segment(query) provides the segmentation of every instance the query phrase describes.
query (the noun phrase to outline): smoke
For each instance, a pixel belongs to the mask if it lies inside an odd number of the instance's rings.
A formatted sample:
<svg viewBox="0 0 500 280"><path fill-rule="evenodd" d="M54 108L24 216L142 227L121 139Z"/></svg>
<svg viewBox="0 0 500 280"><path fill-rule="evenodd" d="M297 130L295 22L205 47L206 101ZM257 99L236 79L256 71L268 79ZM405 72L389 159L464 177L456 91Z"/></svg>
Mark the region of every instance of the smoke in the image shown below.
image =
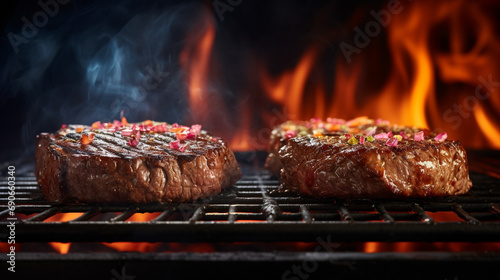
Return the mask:
<svg viewBox="0 0 500 280"><path fill-rule="evenodd" d="M107 121L119 118L122 111L130 122L151 119L173 122L182 122L187 109L186 88L178 62L178 55L182 49L191 22L205 11L206 7L198 2L171 3L167 1L138 1L126 0L119 3L112 1L70 2L58 6L57 13L52 14L43 25L35 25L36 13L41 14L42 9L34 2L21 7L11 16L11 21L4 31L6 36L2 40L2 68L0 72L0 88L2 95L0 101L2 122L9 121L14 130L9 143L13 149L9 152L2 153L2 160L18 157L21 151L28 155L33 152L35 135L44 131L56 131L61 124L79 123L88 124L98 120ZM26 23L21 18L27 18L38 29L28 37L23 37ZM26 40L11 41L12 36Z"/></svg>
<svg viewBox="0 0 500 280"><path fill-rule="evenodd" d="M124 109L127 117L137 120L147 118L164 119L168 118L172 120L182 117L182 110L184 102L181 74L178 70L177 55L182 47L182 39L176 33L185 29L186 18L194 10L183 7L177 7L167 12L147 12L135 16L117 33L113 36L95 53L80 53L79 61L88 62L85 75L87 86L87 101L102 98L106 99L105 113L117 116ZM159 104L166 104L167 108L158 108ZM101 115L101 119L106 117Z"/></svg>

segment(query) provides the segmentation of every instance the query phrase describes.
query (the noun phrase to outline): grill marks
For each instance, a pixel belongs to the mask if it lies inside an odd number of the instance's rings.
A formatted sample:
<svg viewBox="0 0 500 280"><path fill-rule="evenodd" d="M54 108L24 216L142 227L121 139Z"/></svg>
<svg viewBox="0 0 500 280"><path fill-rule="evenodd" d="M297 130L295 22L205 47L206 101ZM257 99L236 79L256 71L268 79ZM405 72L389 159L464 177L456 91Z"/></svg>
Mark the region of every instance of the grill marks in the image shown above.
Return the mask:
<svg viewBox="0 0 500 280"><path fill-rule="evenodd" d="M184 152L170 148L170 143L175 140L175 133L143 133L135 147L128 144L132 137L123 137L121 132L113 132L98 130L82 132L93 134L93 141L86 145L81 143L82 133L67 133L47 134L37 137L37 181L48 200L60 203L76 201L87 203L120 203L187 202L217 194L223 189L230 186L242 176L233 153L222 140L213 141L213 138L205 133L199 135L193 140L186 140L181 144L190 144Z"/></svg>
<svg viewBox="0 0 500 280"><path fill-rule="evenodd" d="M130 160L141 158L140 162L144 163L149 175L147 175L149 182L151 179L151 175L157 167L155 162L161 161L166 157L174 158L179 168L182 172L185 163L194 161L199 156L207 156L209 150L214 150L217 155L222 147L220 143L201 138L189 141L190 147L189 151L182 152L170 148L169 143L175 140L175 133L168 132L161 134L157 133L141 135L141 139L135 147L128 144L129 137L122 137L120 132L113 133L104 131L93 131L94 137L93 142L87 145L82 145L80 141L81 135L78 133L69 133L65 136L52 144L59 148L64 155L72 155L72 157L85 156L131 159ZM164 187L168 180L167 173L163 170L165 181L161 183Z"/></svg>
<svg viewBox="0 0 500 280"><path fill-rule="evenodd" d="M136 156L145 155L145 151L147 151L148 155L154 154L161 155L165 155L162 153L156 149L153 148L153 146L147 144L143 141L139 141L138 145L135 147L128 145L128 140L124 139L123 137L114 135L110 133L96 133L96 138L108 144L108 145L103 146L111 148L114 147L119 147L120 149L118 152L120 156ZM98 142L91 144L96 145L101 144Z"/></svg>
<svg viewBox="0 0 500 280"><path fill-rule="evenodd" d="M121 145L119 140L111 141L107 139L98 133L95 133L94 140L91 144L87 145L82 145L79 140L81 136L78 134L70 133L66 135L66 138L74 140L75 141L69 141L64 138L52 144L60 147L68 154L97 155L102 156L115 157L138 156L142 154L127 149ZM126 144L125 139L120 141L124 142L125 146Z"/></svg>
<svg viewBox="0 0 500 280"><path fill-rule="evenodd" d="M217 141L212 141L203 137L199 137L195 140L188 140L189 148L183 152L170 148L170 142L175 140L175 133L168 132L160 134L159 133L143 134L136 147L128 145L129 137L122 137L120 132L110 133L112 132L93 130L94 138L93 142L87 145L82 145L80 141L81 134L77 133L68 133L62 138L50 144L55 146L56 150L60 150L62 156L72 155L73 157L84 156L89 156L130 159L141 157L162 161L166 157L172 157L176 159L178 165L182 169L184 163L193 161L198 156L207 156L209 151L213 151L218 154L220 150L224 148L224 144Z"/></svg>
<svg viewBox="0 0 500 280"><path fill-rule="evenodd" d="M121 136L119 132L115 133L96 131L94 133L94 141L90 144L86 145L82 145L80 141L81 135L76 133L69 133L63 138L52 143L61 150L63 154L90 155L114 157L127 158L131 158L141 156L159 156L160 158L168 155L180 157L184 161L189 161L198 155L202 155L206 154L206 147L208 144L208 140L196 140L190 141L191 150L182 152L170 148L169 143L175 140L175 133L153 134L148 134L142 135L138 145L134 147L128 144L128 139Z"/></svg>

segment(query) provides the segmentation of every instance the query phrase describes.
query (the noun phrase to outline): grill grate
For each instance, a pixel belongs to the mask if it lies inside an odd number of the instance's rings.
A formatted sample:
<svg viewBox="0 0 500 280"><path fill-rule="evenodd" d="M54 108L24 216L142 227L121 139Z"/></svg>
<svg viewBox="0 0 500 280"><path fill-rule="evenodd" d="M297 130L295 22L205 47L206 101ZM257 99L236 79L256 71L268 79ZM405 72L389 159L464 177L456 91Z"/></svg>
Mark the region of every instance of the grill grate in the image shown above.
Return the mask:
<svg viewBox="0 0 500 280"><path fill-rule="evenodd" d="M194 203L180 204L110 205L54 205L45 201L34 177L16 177L16 238L25 242L107 242L128 241L173 242L192 241L196 242L243 241L295 241L314 242L318 236L330 236L333 241L351 242L363 241L463 241L467 242L484 241L500 241L500 179L477 173L470 173L474 186L468 194L456 197L425 199L395 200L352 200L316 199L278 191L279 183L270 177L266 171L255 171L246 175L232 187L218 196ZM0 178L0 240L5 242L9 213L6 205L8 199L6 178Z"/></svg>

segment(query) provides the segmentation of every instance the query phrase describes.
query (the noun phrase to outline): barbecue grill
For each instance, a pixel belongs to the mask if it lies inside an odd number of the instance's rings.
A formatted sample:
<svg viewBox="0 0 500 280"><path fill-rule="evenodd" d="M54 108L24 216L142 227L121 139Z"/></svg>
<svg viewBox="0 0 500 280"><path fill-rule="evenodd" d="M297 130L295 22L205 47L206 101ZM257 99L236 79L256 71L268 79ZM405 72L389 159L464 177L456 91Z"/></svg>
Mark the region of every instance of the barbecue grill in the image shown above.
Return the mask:
<svg viewBox="0 0 500 280"><path fill-rule="evenodd" d="M500 65L499 1L283 1L202 0L180 1L92 1L31 0L2 2L4 42L0 47L2 55L0 114L5 132L0 159L0 279L195 279L323 279L499 279L500 247L500 105L499 95ZM45 200L33 175L36 134L56 131L61 125L103 123L124 117L130 121L151 120L203 125L203 129L224 140L236 154L244 177L217 197L180 204L115 204L111 205L55 204ZM279 181L262 168L267 153L254 151L266 149L273 128L285 121L335 118L350 119L359 116L379 118L398 124L446 131L449 139L458 139L466 149L493 149L485 151L468 151L470 174L474 187L466 194L454 197L419 199L315 199L280 190ZM15 217L8 208L8 166L16 166ZM8 237L15 233L15 274L8 271L10 264Z"/></svg>
<svg viewBox="0 0 500 280"><path fill-rule="evenodd" d="M91 264L107 271L125 269L133 270L138 268L138 263L146 263L152 270L164 261L174 265L161 268L172 272L181 267L188 267L195 263L201 267L230 265L231 271L247 267L256 262L273 269L276 276L287 271L291 265L308 261L323 265L323 274L330 270L325 267L350 275L345 267L361 267L363 272L378 270L380 265L390 265L395 271L403 271L416 264L424 265L423 271L449 266L450 270L459 263L468 265L451 270L463 276L472 267L488 275L494 271L493 262L500 260L500 252L382 252L371 254L360 252L342 252L339 244L374 241L385 242L500 242L500 179L493 177L495 169L482 169L487 161L483 160L479 167L490 175L474 172L470 174L474 187L469 193L457 197L400 200L388 199L382 200L360 199L353 200L319 199L304 197L280 190L278 180L271 177L268 172L257 167L242 166L244 177L232 187L216 197L185 204L108 205L57 205L45 201L34 176L16 177L16 212L18 216L16 227L16 241L21 243L72 242L87 244L94 242L179 242L193 244L205 243L220 244L214 248L224 248L210 253L180 252L167 253L163 252L144 253L122 252L71 252L67 255L36 252L18 252L17 261L39 267L38 261L56 271L62 264L79 266L81 262ZM7 198L7 180L3 177L0 181L0 199L2 204L0 237L2 241L6 241L9 212L6 208ZM276 250L275 244L283 242L309 244L305 250ZM79 213L78 218L63 222L46 220L62 213ZM141 222L127 221L131 216L140 213L153 213L152 218ZM315 253L313 249L322 243L327 245ZM440 279L449 278L451 274L439 274ZM402 263L395 267L392 263Z"/></svg>
<svg viewBox="0 0 500 280"><path fill-rule="evenodd" d="M500 241L500 188L491 188L500 185L500 180L472 172L471 176L475 187L467 195L440 199L428 199L401 201L393 200L325 200L302 197L289 193L278 191L279 183L264 171L254 175L246 175L229 190L212 199L192 204L165 205L159 204L133 205L55 205L45 202L34 177L18 177L16 199L18 204L16 212L30 218L21 218L16 233L17 238L25 242L105 242L128 241L170 242L271 241L293 241L314 242L318 236L332 235L332 240L339 242L370 241L464 241L468 242L487 241ZM80 217L67 222L43 222L58 213L81 213ZM160 213L156 218L142 222L126 222L128 218L137 213ZM440 213L454 213L461 221L437 221L432 217ZM2 203L7 200L7 181L2 178ZM4 208L0 215L4 220L10 210ZM113 217L94 219L98 215L105 216L112 212Z"/></svg>

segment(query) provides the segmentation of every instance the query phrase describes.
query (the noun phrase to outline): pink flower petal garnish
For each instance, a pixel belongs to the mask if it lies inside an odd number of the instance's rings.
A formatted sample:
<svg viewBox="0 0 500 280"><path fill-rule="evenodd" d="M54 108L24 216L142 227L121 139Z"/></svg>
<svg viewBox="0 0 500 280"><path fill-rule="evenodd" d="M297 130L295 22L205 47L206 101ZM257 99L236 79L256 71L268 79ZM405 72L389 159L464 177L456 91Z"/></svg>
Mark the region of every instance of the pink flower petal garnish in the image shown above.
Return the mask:
<svg viewBox="0 0 500 280"><path fill-rule="evenodd" d="M113 122L113 126L116 128L114 129L119 128L123 126L121 122L117 120L114 120Z"/></svg>
<svg viewBox="0 0 500 280"><path fill-rule="evenodd" d="M182 144L181 144L180 140L177 140L170 142L169 145L171 149L179 150L180 152L184 152L188 146L188 143Z"/></svg>
<svg viewBox="0 0 500 280"><path fill-rule="evenodd" d="M187 133L187 135L186 139L193 140L195 139L197 134L195 134L192 130L188 130L190 131Z"/></svg>
<svg viewBox="0 0 500 280"><path fill-rule="evenodd" d="M343 119L333 118L327 118L327 122L333 124L344 124L347 122Z"/></svg>
<svg viewBox="0 0 500 280"><path fill-rule="evenodd" d="M169 132L168 131L168 127L164 124L160 124L155 126L152 128L152 132L153 131L157 133Z"/></svg>
<svg viewBox="0 0 500 280"><path fill-rule="evenodd" d="M289 139L290 138L294 137L298 134L296 132L292 130L288 130L285 134L285 138Z"/></svg>
<svg viewBox="0 0 500 280"><path fill-rule="evenodd" d="M381 125L383 124L388 125L391 123L387 120L384 120L380 118L379 118L375 120L375 124L377 125Z"/></svg>
<svg viewBox="0 0 500 280"><path fill-rule="evenodd" d="M181 145L180 146L178 150L181 152L184 152L187 147L188 147L188 143L186 143Z"/></svg>
<svg viewBox="0 0 500 280"><path fill-rule="evenodd" d="M375 139L388 139L389 137L387 133L380 133L373 136Z"/></svg>
<svg viewBox="0 0 500 280"><path fill-rule="evenodd" d="M132 130L122 130L121 133L122 137L127 137L132 135Z"/></svg>
<svg viewBox="0 0 500 280"><path fill-rule="evenodd" d="M415 141L420 141L424 140L424 132L422 131L415 133L414 138Z"/></svg>
<svg viewBox="0 0 500 280"><path fill-rule="evenodd" d="M134 146L134 147L138 145L139 142L135 139L130 139L128 143L128 145L133 146Z"/></svg>
<svg viewBox="0 0 500 280"><path fill-rule="evenodd" d="M443 142L446 138L447 140L447 134L448 133L444 132L440 134L435 137L434 140L441 142Z"/></svg>
<svg viewBox="0 0 500 280"><path fill-rule="evenodd" d="M393 137L389 139L386 143L387 147L388 146L396 147L398 143L398 142L397 138Z"/></svg>
<svg viewBox="0 0 500 280"><path fill-rule="evenodd" d="M195 136L201 133L202 126L199 124L195 124L191 126L191 133L192 131L195 135Z"/></svg>
<svg viewBox="0 0 500 280"><path fill-rule="evenodd" d="M373 127L366 135L366 136L370 136L376 133L377 127Z"/></svg>
<svg viewBox="0 0 500 280"><path fill-rule="evenodd" d="M177 132L176 135L176 139L179 140L183 140L187 139L188 135L188 131L186 130L182 132Z"/></svg>
<svg viewBox="0 0 500 280"><path fill-rule="evenodd" d="M171 142L170 141L169 145L171 149L176 149L176 150L180 148L180 141L178 140L176 140Z"/></svg>

